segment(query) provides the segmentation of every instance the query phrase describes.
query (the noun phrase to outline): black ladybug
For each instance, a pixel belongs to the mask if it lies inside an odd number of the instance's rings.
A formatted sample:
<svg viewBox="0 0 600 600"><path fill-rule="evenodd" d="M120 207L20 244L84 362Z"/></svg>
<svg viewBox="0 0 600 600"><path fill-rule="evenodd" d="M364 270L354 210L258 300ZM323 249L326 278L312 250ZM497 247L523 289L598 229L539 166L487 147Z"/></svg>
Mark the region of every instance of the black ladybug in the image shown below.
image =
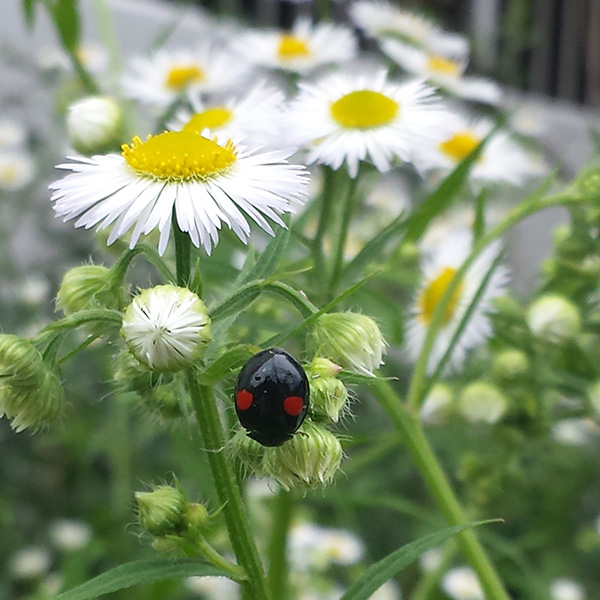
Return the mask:
<svg viewBox="0 0 600 600"><path fill-rule="evenodd" d="M278 446L289 440L302 424L309 406L309 383L303 368L293 356L279 348L272 348L257 353L244 365L238 376L235 389L235 405L237 414L241 424L247 431L250 437L265 446Z"/></svg>

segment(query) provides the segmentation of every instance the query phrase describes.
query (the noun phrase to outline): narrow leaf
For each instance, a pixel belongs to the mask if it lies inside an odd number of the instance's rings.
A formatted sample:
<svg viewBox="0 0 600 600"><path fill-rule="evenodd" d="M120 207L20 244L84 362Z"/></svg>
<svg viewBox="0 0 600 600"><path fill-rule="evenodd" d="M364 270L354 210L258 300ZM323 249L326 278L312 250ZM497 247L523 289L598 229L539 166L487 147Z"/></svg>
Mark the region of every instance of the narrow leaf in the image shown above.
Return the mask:
<svg viewBox="0 0 600 600"><path fill-rule="evenodd" d="M80 22L77 4L77 0L57 0L52 11L54 17L55 25L57 29L62 43L65 49L75 52L79 44L80 34Z"/></svg>
<svg viewBox="0 0 600 600"><path fill-rule="evenodd" d="M177 579L192 576L230 576L226 572L194 559L149 559L131 562L117 567L98 576L77 587L56 596L53 600L86 600L141 584L149 584L169 579Z"/></svg>
<svg viewBox="0 0 600 600"><path fill-rule="evenodd" d="M448 539L465 530L488 523L499 522L498 520L487 520L448 528L421 538L402 547L371 566L354 582L340 600L367 600L380 586L418 558L424 552L439 545Z"/></svg>
<svg viewBox="0 0 600 600"><path fill-rule="evenodd" d="M229 374L232 371L240 367L261 348L248 344L234 346L229 349L220 356L203 370L199 375L199 381L204 385L214 385Z"/></svg>
<svg viewBox="0 0 600 600"><path fill-rule="evenodd" d="M255 299L260 295L263 285L263 281L253 281L237 289L234 293L219 304L210 311L210 316L213 321L221 319L239 312L245 308Z"/></svg>

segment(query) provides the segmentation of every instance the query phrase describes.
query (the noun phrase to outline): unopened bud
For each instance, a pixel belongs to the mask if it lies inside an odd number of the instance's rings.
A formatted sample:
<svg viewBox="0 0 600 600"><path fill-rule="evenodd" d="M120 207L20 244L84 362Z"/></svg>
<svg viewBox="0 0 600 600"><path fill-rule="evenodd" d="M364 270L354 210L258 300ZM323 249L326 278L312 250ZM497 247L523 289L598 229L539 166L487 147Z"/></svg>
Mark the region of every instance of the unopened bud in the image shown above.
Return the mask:
<svg viewBox="0 0 600 600"><path fill-rule="evenodd" d="M178 487L166 486L159 486L150 492L135 492L138 508L138 518L141 528L154 536L161 536L180 533L185 527L185 515L188 508L188 503L183 491Z"/></svg>
<svg viewBox="0 0 600 600"><path fill-rule="evenodd" d="M83 310L96 307L113 308L120 311L125 302L123 289L115 288L111 280L111 271L105 266L90 264L76 267L69 270L64 276L58 291L56 302L56 307L67 315Z"/></svg>
<svg viewBox="0 0 600 600"><path fill-rule="evenodd" d="M264 469L263 462L265 454L265 446L250 438L245 431L239 430L232 438L230 444L231 455L238 459L247 472L258 477L263 477L267 475Z"/></svg>
<svg viewBox="0 0 600 600"><path fill-rule="evenodd" d="M498 388L491 384L483 381L476 381L467 385L461 392L458 399L458 411L469 423L480 423L495 424L503 417L507 410L509 405L508 399L502 394Z"/></svg>
<svg viewBox="0 0 600 600"><path fill-rule="evenodd" d="M348 391L343 382L336 378L337 373L342 369L338 365L327 359L319 357L314 359L307 371L307 375L310 383L311 397L311 414L313 418L318 420L327 419L337 422L339 418L340 413L346 405L348 397Z"/></svg>
<svg viewBox="0 0 600 600"><path fill-rule="evenodd" d="M319 425L305 421L299 432L295 434L293 438L280 446L266 448L264 463L265 472L274 479L286 490L299 489L307 489L323 486L330 482L339 468L343 453L341 444L334 434Z"/></svg>
<svg viewBox="0 0 600 600"><path fill-rule="evenodd" d="M358 313L345 312L324 314L320 316L308 337L307 344L312 353L326 357L332 361L355 372L365 375L374 376L374 372L383 362L382 357L385 351L386 345L380 330L375 321L369 317Z"/></svg>
<svg viewBox="0 0 600 600"><path fill-rule="evenodd" d="M527 314L527 322L532 333L543 341L560 344L574 339L579 333L581 329L581 318L578 308L570 301L564 297L557 294L550 294L538 298L530 307Z"/></svg>
<svg viewBox="0 0 600 600"><path fill-rule="evenodd" d="M190 503L184 515L184 521L186 529L189 530L202 531L208 525L210 518L207 508L202 503Z"/></svg>
<svg viewBox="0 0 600 600"><path fill-rule="evenodd" d="M57 374L46 365L40 352L29 341L14 335L0 333L0 417L4 414L11 420L11 427L18 432L28 428L35 430L55 423L63 413L65 405L64 393Z"/></svg>
<svg viewBox="0 0 600 600"><path fill-rule="evenodd" d="M105 153L118 147L123 137L123 126L122 113L118 104L110 98L97 96L89 96L74 103L69 107L66 122L70 141L74 149L80 153L88 155Z"/></svg>
<svg viewBox="0 0 600 600"><path fill-rule="evenodd" d="M519 379L526 375L529 369L530 363L528 356L522 351L515 348L506 349L496 354L493 359L492 368L493 375L500 381L514 381Z"/></svg>

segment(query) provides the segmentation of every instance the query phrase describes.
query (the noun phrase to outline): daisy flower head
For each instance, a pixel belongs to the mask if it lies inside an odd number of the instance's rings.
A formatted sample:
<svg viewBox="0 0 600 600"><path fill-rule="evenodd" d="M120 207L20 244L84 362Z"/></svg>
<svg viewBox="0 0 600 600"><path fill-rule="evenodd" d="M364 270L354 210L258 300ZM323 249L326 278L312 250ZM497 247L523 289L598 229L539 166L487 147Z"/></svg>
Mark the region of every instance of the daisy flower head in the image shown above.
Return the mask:
<svg viewBox="0 0 600 600"><path fill-rule="evenodd" d="M496 261L500 252L500 245L495 243L489 245L473 263L452 295L445 311L441 325L438 330L428 362L427 371L432 374L447 350L462 320L482 285L485 285L478 302L452 351L448 365L454 369L460 368L466 357L467 351L483 343L492 333L491 326L488 315L492 310L491 304L493 299L503 294L509 279L509 270L504 266L498 265L490 276L489 272ZM467 230L458 230L437 246L425 259L422 268L422 282L413 299L411 316L406 328L406 350L411 360L416 361L420 353L436 307L457 271L470 254L472 243L471 233Z"/></svg>
<svg viewBox="0 0 600 600"><path fill-rule="evenodd" d="M429 19L415 13L401 9L397 4L384 0L359 0L350 5L349 14L351 21L368 36L379 40L388 38L401 40L424 49L435 51L443 55L466 56L469 50L467 40L461 35L444 31Z"/></svg>
<svg viewBox="0 0 600 600"><path fill-rule="evenodd" d="M504 130L497 130L486 143L478 159L472 166L469 175L473 185L500 183L515 185L522 185L526 180L539 172L539 168L534 159ZM416 165L420 171L440 171L444 173L450 172L472 152L494 129L494 124L490 119L469 120L459 117L454 123L453 129L446 137L416 159Z"/></svg>
<svg viewBox="0 0 600 600"><path fill-rule="evenodd" d="M406 71L416 76L424 78L450 95L476 102L493 105L497 105L501 98L501 89L495 82L485 78L464 76L467 66L467 56L454 56L450 57L435 50L429 51L420 49L394 39L385 39L380 42L381 48L385 54Z"/></svg>
<svg viewBox="0 0 600 600"><path fill-rule="evenodd" d="M357 42L351 30L345 27L329 23L312 24L310 19L300 17L289 31L271 30L261 31L253 30L241 35L234 47L237 51L260 67L304 74L324 65L352 60L357 55Z"/></svg>
<svg viewBox="0 0 600 600"><path fill-rule="evenodd" d="M33 179L35 171L35 165L31 156L27 151L21 150L12 150L4 151L0 150L0 190L16 191L28 185Z"/></svg>
<svg viewBox="0 0 600 600"><path fill-rule="evenodd" d="M183 49L176 50L162 49L150 56L137 56L132 60L129 70L122 78L122 89L126 96L144 103L165 107L169 105L185 92L198 93L220 92L240 85L246 75L244 65L239 59L228 52L205 44L193 50Z"/></svg>
<svg viewBox="0 0 600 600"><path fill-rule="evenodd" d="M89 228L98 225L99 230L113 226L106 243L111 244L131 229L130 248L134 247L141 236L158 229L160 235L158 248L161 255L165 252L170 234L171 219L174 212L178 228L188 234L196 247L203 246L208 254L218 241L220 228L224 222L245 244L250 234L249 217L272 236L273 231L266 217L281 226L285 226L279 215L294 211L294 206L304 204L308 194L308 173L304 166L288 164L286 159L294 152L290 149L261 152L247 149L232 140L219 138L209 139L195 132L163 132L144 141L135 136L131 144L123 144L121 153L74 158L57 167L72 172L50 185L56 216L66 221L76 219L75 226Z"/></svg>
<svg viewBox="0 0 600 600"><path fill-rule="evenodd" d="M356 177L360 162L370 160L380 172L387 172L395 159L409 163L420 148L423 152L428 146L442 139L450 129L453 117L442 105L432 88L417 80L401 83L389 81L386 70L381 70L373 74L357 75L331 74L314 83L301 83L299 96L292 102L288 115L290 122L290 140L296 145L305 147L308 151L307 162L326 164L337 170L345 163L351 178Z"/></svg>
<svg viewBox="0 0 600 600"><path fill-rule="evenodd" d="M263 81L244 94L229 95L221 101L211 98L211 102L206 102L196 95L189 97L191 110L181 109L177 114L175 119L170 125L171 129L200 133L207 130L224 137L239 138L256 146L275 147L281 138L283 107L285 103L285 98L281 90L267 84Z"/></svg>

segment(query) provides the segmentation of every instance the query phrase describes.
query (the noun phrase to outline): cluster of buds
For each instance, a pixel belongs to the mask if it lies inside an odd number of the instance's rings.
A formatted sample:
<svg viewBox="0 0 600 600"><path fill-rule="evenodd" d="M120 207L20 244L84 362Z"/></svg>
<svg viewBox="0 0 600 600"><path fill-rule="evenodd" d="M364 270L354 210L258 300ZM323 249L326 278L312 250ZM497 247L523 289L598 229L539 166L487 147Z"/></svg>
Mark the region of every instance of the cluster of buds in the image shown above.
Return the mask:
<svg viewBox="0 0 600 600"><path fill-rule="evenodd" d="M192 543L207 530L210 520L210 516L205 506L199 503L190 503L180 485L177 481L174 486L166 485L157 486L149 492L135 492L138 511L138 521L142 530L155 537L153 544L158 550L178 551L187 542Z"/></svg>
<svg viewBox="0 0 600 600"><path fill-rule="evenodd" d="M5 415L11 420L11 427L18 432L27 429L37 430L52 424L58 420L64 411L65 403L64 393L57 373L47 365L38 349L29 341L14 335L2 334L0 338L0 416Z"/></svg>

